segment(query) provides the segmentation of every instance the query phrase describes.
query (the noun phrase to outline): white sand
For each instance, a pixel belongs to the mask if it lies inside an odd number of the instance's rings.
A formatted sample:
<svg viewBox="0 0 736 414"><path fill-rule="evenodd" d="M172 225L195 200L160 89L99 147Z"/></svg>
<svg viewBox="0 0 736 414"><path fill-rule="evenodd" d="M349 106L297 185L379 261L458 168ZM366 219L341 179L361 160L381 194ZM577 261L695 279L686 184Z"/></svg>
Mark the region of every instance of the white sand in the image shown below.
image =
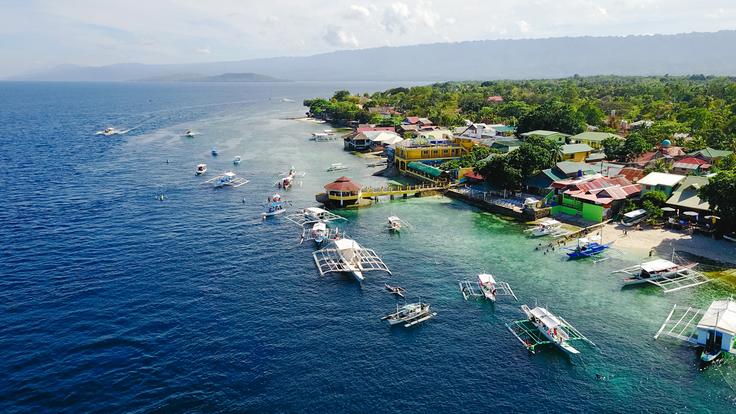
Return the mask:
<svg viewBox="0 0 736 414"><path fill-rule="evenodd" d="M699 234L695 235L666 229L654 229L648 228L637 230L613 224L607 224L603 231L605 241L615 240L614 247L627 251L642 257L648 257L650 251L654 249L653 255L665 257L671 255L673 248L679 252L685 252L727 264L736 266L736 243L723 240L717 240ZM624 228L629 232L624 236Z"/></svg>

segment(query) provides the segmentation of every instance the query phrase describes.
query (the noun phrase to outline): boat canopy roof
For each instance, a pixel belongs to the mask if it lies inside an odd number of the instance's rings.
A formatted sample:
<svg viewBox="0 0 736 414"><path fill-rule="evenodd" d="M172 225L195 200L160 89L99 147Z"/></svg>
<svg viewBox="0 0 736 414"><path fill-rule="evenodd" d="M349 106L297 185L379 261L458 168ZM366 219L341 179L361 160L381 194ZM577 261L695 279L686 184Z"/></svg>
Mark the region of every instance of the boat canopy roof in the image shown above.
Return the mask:
<svg viewBox="0 0 736 414"><path fill-rule="evenodd" d="M677 267L677 264L667 260L661 259L658 259L640 264L643 270L649 273L658 272L670 269Z"/></svg>
<svg viewBox="0 0 736 414"><path fill-rule="evenodd" d="M319 207L309 207L305 209L305 213L306 212L310 214L315 215L321 214L327 212L326 210Z"/></svg>
<svg viewBox="0 0 736 414"><path fill-rule="evenodd" d="M356 249L360 249L360 245L354 240L346 238L341 238L343 239L338 239L334 241L335 247L339 250Z"/></svg>
<svg viewBox="0 0 736 414"><path fill-rule="evenodd" d="M540 320L543 324L549 328L556 328L562 324L560 320L554 315L550 313L547 309L540 307L536 307L530 311L531 314Z"/></svg>
<svg viewBox="0 0 736 414"><path fill-rule="evenodd" d="M562 224L562 223L554 219L547 219L549 220L542 221L540 224L541 226L546 227L557 226Z"/></svg>
<svg viewBox="0 0 736 414"><path fill-rule="evenodd" d="M730 299L726 300L719 300L712 302L696 327L700 329L714 329L721 332L727 333L733 336L736 335L736 301Z"/></svg>
<svg viewBox="0 0 736 414"><path fill-rule="evenodd" d="M481 283L495 283L495 281L494 277L490 274L480 274L479 273L478 278Z"/></svg>
<svg viewBox="0 0 736 414"><path fill-rule="evenodd" d="M634 218L638 217L647 213L648 212L644 209L638 209L624 214L625 217L630 218Z"/></svg>

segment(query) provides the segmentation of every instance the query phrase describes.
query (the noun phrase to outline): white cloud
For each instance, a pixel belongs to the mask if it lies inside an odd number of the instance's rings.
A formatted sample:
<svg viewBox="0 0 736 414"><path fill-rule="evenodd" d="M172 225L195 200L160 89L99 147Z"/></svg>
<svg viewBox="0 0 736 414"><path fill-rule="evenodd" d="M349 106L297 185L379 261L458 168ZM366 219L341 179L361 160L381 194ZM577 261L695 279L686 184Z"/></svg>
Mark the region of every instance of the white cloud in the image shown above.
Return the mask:
<svg viewBox="0 0 736 414"><path fill-rule="evenodd" d="M346 32L342 28L335 26L329 25L327 28L323 38L329 45L342 48L355 48L359 47L359 43L356 37L353 33Z"/></svg>
<svg viewBox="0 0 736 414"><path fill-rule="evenodd" d="M516 24L520 33L528 33L530 29L530 27L529 23L524 20L520 20L516 22Z"/></svg>
<svg viewBox="0 0 736 414"><path fill-rule="evenodd" d="M370 17L372 13L371 8L374 7L369 7L358 5L351 5L345 15L347 18L360 19L365 19Z"/></svg>
<svg viewBox="0 0 736 414"><path fill-rule="evenodd" d="M401 2L397 2L390 5L384 12L382 24L389 33L393 33L404 34L408 31L410 14L408 5Z"/></svg>

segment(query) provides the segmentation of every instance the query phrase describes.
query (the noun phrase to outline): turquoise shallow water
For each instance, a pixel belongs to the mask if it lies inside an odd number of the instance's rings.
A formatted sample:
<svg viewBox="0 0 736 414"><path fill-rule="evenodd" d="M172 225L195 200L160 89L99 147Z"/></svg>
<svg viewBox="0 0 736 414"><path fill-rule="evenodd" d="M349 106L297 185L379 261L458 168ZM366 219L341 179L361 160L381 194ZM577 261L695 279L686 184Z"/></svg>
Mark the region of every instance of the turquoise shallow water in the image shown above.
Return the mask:
<svg viewBox="0 0 736 414"><path fill-rule="evenodd" d="M312 260L312 246L298 244L299 229L283 220L261 221L259 216L280 172L292 165L307 174L284 196L297 207L313 205L315 192L342 173L323 172L332 162L343 162L352 169L344 173L362 184L382 184L384 179L371 176L364 160L343 152L341 142L315 143L306 138L327 126L286 119L303 113L301 105L279 101L329 94L335 89L372 90L386 85L372 85L293 84L259 85L0 84L1 161L8 167L0 185L6 204L0 215L0 236L5 242L0 261L0 346L5 352L0 367L0 409L4 412L203 412L207 411L326 412L474 412L491 409L513 412L733 412L735 405L736 366L732 362L700 371L695 351L670 341L655 341L651 338L674 303L702 305L729 292L716 285L665 295L651 288L623 291L611 271L639 261L626 254L602 263L565 262L559 253L545 255L534 250L537 241L525 238L522 226L441 196L383 202L369 209L343 212L351 220L342 227L351 237L380 253L395 275L370 274L362 288L346 276L319 277ZM582 356L570 359L551 348L530 356L503 325L522 316L518 305L537 302L560 314L598 345L580 345ZM390 329L378 319L396 303L381 287L386 281L407 287L409 299L427 300L439 314L436 319L410 330ZM490 272L511 284L521 301L490 304L463 301L456 282L482 272ZM252 181L239 189L214 190L192 174L198 162L208 162L209 174L231 168ZM396 237L382 229L388 215L400 215L415 227ZM123 137L94 137L93 132L106 125L138 128ZM188 127L202 133L192 140L178 135ZM217 159L208 154L213 144L221 153ZM236 154L244 159L239 167L230 164ZM596 372L608 376L608 381L595 381Z"/></svg>

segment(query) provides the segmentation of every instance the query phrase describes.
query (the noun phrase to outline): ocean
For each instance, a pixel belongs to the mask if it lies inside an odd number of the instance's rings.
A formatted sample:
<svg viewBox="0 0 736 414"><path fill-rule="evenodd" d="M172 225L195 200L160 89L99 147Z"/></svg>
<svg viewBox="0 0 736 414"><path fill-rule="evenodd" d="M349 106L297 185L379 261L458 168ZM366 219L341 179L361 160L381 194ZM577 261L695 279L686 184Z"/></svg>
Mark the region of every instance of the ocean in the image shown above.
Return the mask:
<svg viewBox="0 0 736 414"><path fill-rule="evenodd" d="M300 229L282 218L262 221L260 216L279 174L293 166L305 175L283 195L295 209L315 205L314 196L327 183L344 174L362 184L385 184L363 160L342 150L342 142L313 142L307 137L329 126L292 119L304 115L303 98L331 95L336 88L368 93L397 84L300 82L235 84L77 83L4 83L0 83L0 192L4 204L0 214L0 413L296 412L633 412L732 412L736 411L736 366L732 360L701 370L697 352L677 342L652 337L674 304L702 306L731 292L715 283L665 295L653 287L622 291L614 270L640 261L623 252L602 263L563 261L561 251L544 254L534 249L538 241L525 238L522 225L440 196L382 202L365 210L340 212L350 220L340 229L381 256L394 274L369 273L362 287L346 275L318 276L310 243L299 244ZM572 359L549 347L532 356L503 324L523 317L520 304L543 305L565 318L596 344L577 344L582 354ZM379 318L396 307L396 299L383 289L384 282L405 286L408 300L430 302L438 317L411 329L390 328ZM462 299L457 283L486 271L511 284L520 301L502 299L495 305ZM216 190L204 180L230 168L251 182L241 187ZM386 218L392 214L408 220L413 227L399 236L385 232ZM99 136L94 133L107 126L132 130L125 135ZM206 177L195 177L194 168L200 161L209 164ZM324 169L339 161L350 170L330 174ZM188 128L199 133L194 139L181 136ZM243 158L239 167L230 162L237 154ZM220 156L209 154L214 145Z"/></svg>

